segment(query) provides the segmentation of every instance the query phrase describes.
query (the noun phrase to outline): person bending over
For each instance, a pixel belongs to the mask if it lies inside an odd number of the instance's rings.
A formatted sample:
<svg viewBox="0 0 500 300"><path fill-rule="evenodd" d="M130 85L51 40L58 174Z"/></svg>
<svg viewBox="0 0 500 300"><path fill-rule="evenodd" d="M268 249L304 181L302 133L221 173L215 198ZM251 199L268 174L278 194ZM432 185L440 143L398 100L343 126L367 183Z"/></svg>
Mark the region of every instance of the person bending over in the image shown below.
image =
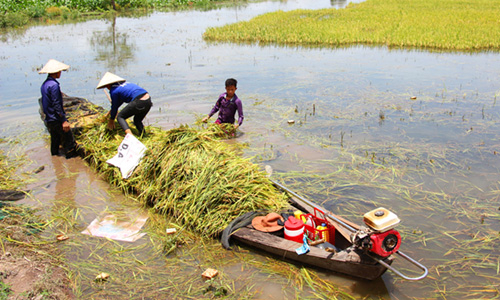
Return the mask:
<svg viewBox="0 0 500 300"><path fill-rule="evenodd" d="M126 120L134 115L133 122L141 136L145 133L143 121L152 106L151 98L147 91L138 85L128 82L124 79L107 71L98 84L97 89L105 88L109 89L111 101L111 109L109 114L108 127L111 130L115 128L115 117L127 135L132 133ZM127 106L118 113L118 108L124 103L128 103Z"/></svg>

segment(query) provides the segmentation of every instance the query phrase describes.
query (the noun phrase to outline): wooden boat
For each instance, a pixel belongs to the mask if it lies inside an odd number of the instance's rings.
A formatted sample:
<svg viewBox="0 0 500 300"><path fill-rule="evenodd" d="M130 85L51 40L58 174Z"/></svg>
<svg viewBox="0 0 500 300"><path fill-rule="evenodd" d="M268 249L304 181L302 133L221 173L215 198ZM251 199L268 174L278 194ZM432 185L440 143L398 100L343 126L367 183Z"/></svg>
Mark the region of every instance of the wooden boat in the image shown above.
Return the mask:
<svg viewBox="0 0 500 300"><path fill-rule="evenodd" d="M309 252L299 255L295 250L301 247L302 243L286 239L282 233L270 233L257 230L250 224L238 229L229 235L233 238L242 243L262 250L283 259L317 267L331 271L369 280L373 280L381 276L388 268L406 280L419 280L427 276L427 270L424 266L396 250L392 253L400 255L425 272L417 277L409 277L394 269L391 265L395 259L394 255L382 257L361 246L360 240L356 239L357 233L366 231L361 227L331 213L322 213L326 210L299 196L278 183L274 182L280 188L284 189L291 194L290 202L292 210L299 210L310 215L320 214L319 218L324 218L334 230L330 244L334 244L336 252L329 252L320 244L316 246L310 246ZM359 242L351 242L352 239Z"/></svg>
<svg viewBox="0 0 500 300"><path fill-rule="evenodd" d="M63 106L71 125L72 130L78 130L85 125L92 123L99 113L101 113L105 110L103 108L92 103L85 98L68 96L63 93ZM45 115L42 107L41 98L38 99L39 105L39 113L42 120L45 124Z"/></svg>

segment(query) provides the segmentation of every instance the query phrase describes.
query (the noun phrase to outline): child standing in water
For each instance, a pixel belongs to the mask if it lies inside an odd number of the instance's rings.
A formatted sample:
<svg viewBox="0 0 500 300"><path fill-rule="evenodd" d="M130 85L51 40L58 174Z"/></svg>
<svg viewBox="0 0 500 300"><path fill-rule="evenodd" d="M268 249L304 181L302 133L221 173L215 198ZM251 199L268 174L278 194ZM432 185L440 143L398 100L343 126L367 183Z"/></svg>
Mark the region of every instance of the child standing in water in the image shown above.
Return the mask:
<svg viewBox="0 0 500 300"><path fill-rule="evenodd" d="M214 122L217 124L225 123L234 124L235 129L239 127L242 123L244 118L242 102L235 93L237 86L237 80L233 78L230 78L225 81L225 86L226 92L221 94L210 112L206 117L201 120L206 123L208 119L217 112L219 112L218 119ZM236 110L238 113L238 121L235 125L235 118Z"/></svg>

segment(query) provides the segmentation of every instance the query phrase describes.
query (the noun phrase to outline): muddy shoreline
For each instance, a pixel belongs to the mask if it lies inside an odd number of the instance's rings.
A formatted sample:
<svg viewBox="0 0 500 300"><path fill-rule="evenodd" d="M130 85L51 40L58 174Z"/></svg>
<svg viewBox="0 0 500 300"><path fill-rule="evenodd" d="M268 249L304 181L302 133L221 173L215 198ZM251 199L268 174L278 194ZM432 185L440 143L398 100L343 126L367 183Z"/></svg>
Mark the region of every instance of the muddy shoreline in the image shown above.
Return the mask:
<svg viewBox="0 0 500 300"><path fill-rule="evenodd" d="M0 262L1 290L0 294L6 296L2 299L44 299L48 297L52 299L76 299L73 289L73 284L68 276L69 272L63 254L57 245L59 241L45 237L45 229L49 221L36 206L36 197L29 194L27 198L0 202L1 209L0 234L1 243ZM50 156L46 147L41 146L32 150L32 153L40 153L39 159L47 160ZM49 170L40 167L48 165L44 164L39 164L37 177L45 178ZM36 195L36 185L44 184L39 179L32 183L27 185L28 189L35 187L33 191ZM34 166L22 166L22 168L30 168ZM62 161L63 157L55 159Z"/></svg>

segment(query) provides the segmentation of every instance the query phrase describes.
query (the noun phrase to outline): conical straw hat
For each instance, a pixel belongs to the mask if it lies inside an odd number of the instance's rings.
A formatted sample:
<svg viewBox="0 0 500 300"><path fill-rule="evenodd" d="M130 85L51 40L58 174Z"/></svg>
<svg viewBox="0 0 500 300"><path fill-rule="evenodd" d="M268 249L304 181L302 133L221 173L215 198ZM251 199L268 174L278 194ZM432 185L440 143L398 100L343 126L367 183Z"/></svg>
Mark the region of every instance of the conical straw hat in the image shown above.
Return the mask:
<svg viewBox="0 0 500 300"><path fill-rule="evenodd" d="M39 72L39 74L46 73L50 74L59 72L60 71L67 70L70 66L54 59L49 59L49 60L43 67Z"/></svg>
<svg viewBox="0 0 500 300"><path fill-rule="evenodd" d="M122 82L126 81L126 80L112 73L108 72L106 72L98 84L96 88L99 89L104 87L110 84L116 83L118 82Z"/></svg>

